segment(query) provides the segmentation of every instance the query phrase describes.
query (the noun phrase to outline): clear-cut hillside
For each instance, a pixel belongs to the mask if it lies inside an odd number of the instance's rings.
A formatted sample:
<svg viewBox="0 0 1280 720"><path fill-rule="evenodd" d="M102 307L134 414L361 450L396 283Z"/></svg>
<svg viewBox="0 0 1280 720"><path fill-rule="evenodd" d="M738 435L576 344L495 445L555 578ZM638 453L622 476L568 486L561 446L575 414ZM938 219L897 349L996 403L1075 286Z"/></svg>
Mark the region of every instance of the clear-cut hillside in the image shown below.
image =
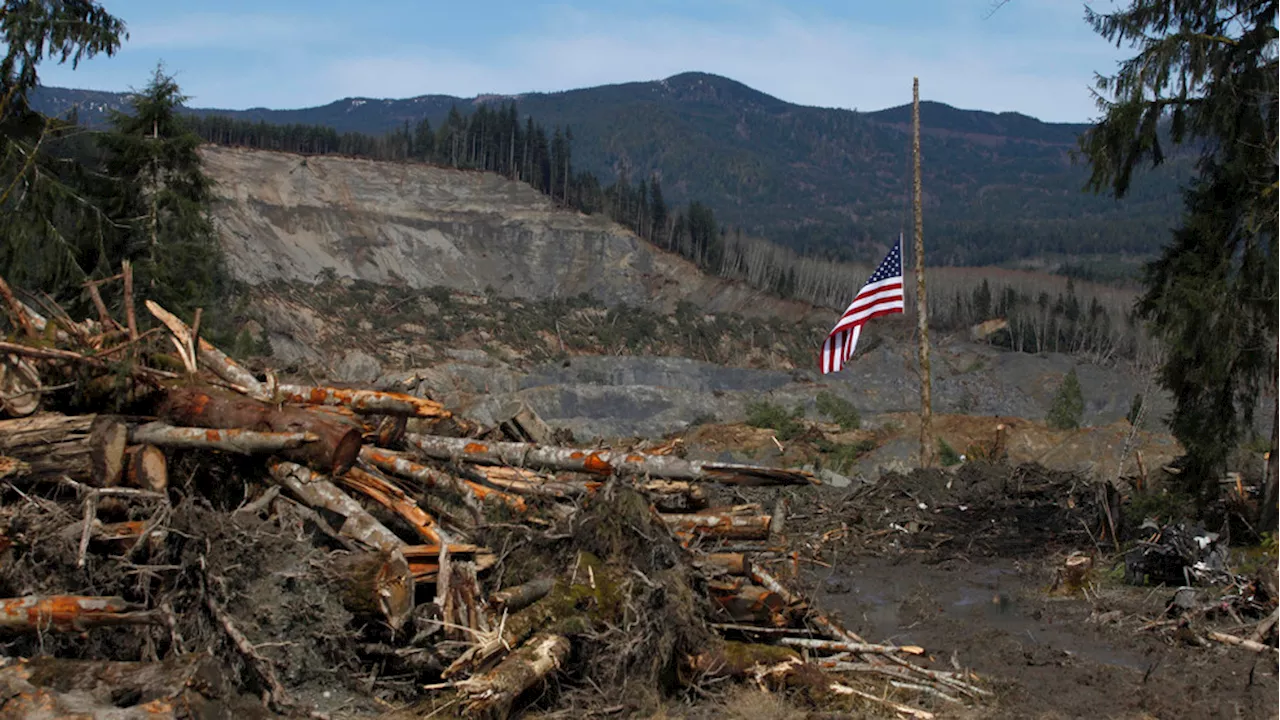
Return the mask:
<svg viewBox="0 0 1280 720"><path fill-rule="evenodd" d="M570 297L585 293L608 305L627 304L670 310L681 300L690 300L707 311L798 318L813 311L809 306L764 295L740 283L710 277L682 258L659 250L609 220L558 208L546 197L524 184L489 173L453 170L418 164L381 162L335 157L305 157L293 154L207 146L202 151L207 171L217 184L214 219L228 252L233 274L252 285L274 280L312 281L325 272L386 284L404 284L416 288L442 286L473 293L492 288L504 296L523 298Z"/></svg>

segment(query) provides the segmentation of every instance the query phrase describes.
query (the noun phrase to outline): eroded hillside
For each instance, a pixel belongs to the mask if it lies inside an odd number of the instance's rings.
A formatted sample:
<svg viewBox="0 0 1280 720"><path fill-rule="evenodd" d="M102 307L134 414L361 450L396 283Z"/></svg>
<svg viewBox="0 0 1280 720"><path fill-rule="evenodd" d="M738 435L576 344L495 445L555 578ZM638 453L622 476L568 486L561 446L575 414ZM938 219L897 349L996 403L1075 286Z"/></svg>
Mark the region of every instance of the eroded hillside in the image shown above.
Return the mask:
<svg viewBox="0 0 1280 720"><path fill-rule="evenodd" d="M215 220L225 242L234 275L252 284L275 280L311 282L327 274L419 289L440 286L476 294L491 288L504 296L524 298L572 297L584 294L609 306L622 303L669 312L683 299L709 311L797 319L812 313L809 306L767 296L740 283L706 276L689 262L654 247L606 219L563 210L528 185L488 173L462 171L409 163L386 163L328 156L320 157L208 146L202 149L207 172L217 181Z"/></svg>

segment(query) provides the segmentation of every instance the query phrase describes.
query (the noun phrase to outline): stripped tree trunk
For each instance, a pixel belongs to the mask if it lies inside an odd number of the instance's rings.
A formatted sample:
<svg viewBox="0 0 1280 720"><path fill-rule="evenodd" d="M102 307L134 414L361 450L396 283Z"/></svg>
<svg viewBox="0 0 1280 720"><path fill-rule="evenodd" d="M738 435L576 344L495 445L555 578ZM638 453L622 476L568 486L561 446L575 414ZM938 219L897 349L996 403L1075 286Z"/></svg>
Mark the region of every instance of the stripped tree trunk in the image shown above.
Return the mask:
<svg viewBox="0 0 1280 720"><path fill-rule="evenodd" d="M440 403L406 394L359 389L324 387L283 384L277 388L278 395L287 402L347 407L358 413L433 418L451 415Z"/></svg>
<svg viewBox="0 0 1280 720"><path fill-rule="evenodd" d="M338 531L343 535L373 548L390 551L400 548L405 543L369 513L357 502L323 476L315 474L306 468L291 462L273 461L270 465L271 476L279 484L286 488L305 504L313 508L323 508L347 518Z"/></svg>
<svg viewBox="0 0 1280 720"><path fill-rule="evenodd" d="M542 682L566 660L570 650L570 643L565 637L553 634L542 634L534 637L506 658L488 673L457 683L466 700L465 711L468 715L489 714L504 718L509 712L514 702L521 694Z"/></svg>
<svg viewBox="0 0 1280 720"><path fill-rule="evenodd" d="M446 460L460 460L482 464L582 472L604 475L636 475L679 480L708 481L742 485L814 484L818 482L811 473L804 471L721 463L690 461L671 456L653 456L623 451L603 450L589 450L522 443L496 442L485 443L467 439L409 433L405 438L407 442L429 457Z"/></svg>
<svg viewBox="0 0 1280 720"><path fill-rule="evenodd" d="M119 597L54 596L29 596L14 598L0 599L0 628L16 631L33 632L82 632L90 628L121 625L160 624L160 617L153 611L147 611L141 606L130 603Z"/></svg>
<svg viewBox="0 0 1280 720"><path fill-rule="evenodd" d="M674 531L725 539L748 540L763 540L769 538L771 517L767 515L726 515L704 514L667 514L661 516L668 527Z"/></svg>
<svg viewBox="0 0 1280 720"><path fill-rule="evenodd" d="M214 450L248 455L255 454L270 454L301 447L308 443L318 441L318 436L313 433L301 432L264 432L236 429L211 429L196 427L179 427L159 422L153 422L131 428L129 435L130 442L179 449L191 449Z"/></svg>

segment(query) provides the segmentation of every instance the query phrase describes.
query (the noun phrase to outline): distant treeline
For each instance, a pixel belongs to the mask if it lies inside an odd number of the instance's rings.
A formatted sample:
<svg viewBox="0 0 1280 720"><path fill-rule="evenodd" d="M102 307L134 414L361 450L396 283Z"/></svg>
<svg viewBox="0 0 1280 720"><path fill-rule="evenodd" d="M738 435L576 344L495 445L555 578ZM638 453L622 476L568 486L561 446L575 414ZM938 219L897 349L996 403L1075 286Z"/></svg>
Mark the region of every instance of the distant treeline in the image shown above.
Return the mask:
<svg viewBox="0 0 1280 720"><path fill-rule="evenodd" d="M695 200L682 207L669 206L665 200L659 175L632 180L623 167L615 181L605 186L594 174L573 169L572 128L555 126L550 132L532 118L521 119L514 101L493 107L483 103L465 117L455 106L436 129L425 119L380 136L349 132L313 125L275 125L214 115L187 117L187 121L201 138L215 144L308 154L330 154L394 161L416 161L444 167L490 171L528 184L561 205L590 215L601 213L659 247L685 257L709 273L746 282L753 287L782 297L842 310L870 270L866 266L801 256L796 251L718 224L712 208ZM1099 302L1098 296L1077 295L1072 284L1053 296L1029 283L997 282L995 288L978 272L956 268L953 280L931 296L931 323L943 330L958 330L994 317L1008 318L1011 326L992 340L1017 351L1089 353L1101 358L1132 354L1139 343L1139 331L1130 319L1128 309L1114 302Z"/></svg>

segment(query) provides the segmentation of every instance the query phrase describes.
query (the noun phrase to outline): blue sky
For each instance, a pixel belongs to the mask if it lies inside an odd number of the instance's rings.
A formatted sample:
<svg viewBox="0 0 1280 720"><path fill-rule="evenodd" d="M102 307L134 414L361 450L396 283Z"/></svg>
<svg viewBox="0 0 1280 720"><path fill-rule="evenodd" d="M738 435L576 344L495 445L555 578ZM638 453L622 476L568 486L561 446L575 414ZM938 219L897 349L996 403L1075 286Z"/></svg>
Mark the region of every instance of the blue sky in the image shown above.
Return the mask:
<svg viewBox="0 0 1280 720"><path fill-rule="evenodd" d="M43 84L109 90L143 86L159 60L174 75L195 106L239 109L250 107L292 108L319 105L347 96L399 98L438 93L464 96L562 90L608 83L658 79L693 69L724 75L790 102L873 111L911 101L911 77L920 76L922 97L965 108L1021 112L1049 121L1087 121L1098 114L1090 93L1094 71L1110 72L1125 53L1092 32L1084 21L1081 0L1012 0L992 14L992 0L728 0L577 2L351 0L223 0L215 4L168 0L105 0L105 7L126 22L130 36L116 56L83 62L78 70L46 64L40 73ZM1113 0L1093 0L1095 10L1112 9Z"/></svg>

